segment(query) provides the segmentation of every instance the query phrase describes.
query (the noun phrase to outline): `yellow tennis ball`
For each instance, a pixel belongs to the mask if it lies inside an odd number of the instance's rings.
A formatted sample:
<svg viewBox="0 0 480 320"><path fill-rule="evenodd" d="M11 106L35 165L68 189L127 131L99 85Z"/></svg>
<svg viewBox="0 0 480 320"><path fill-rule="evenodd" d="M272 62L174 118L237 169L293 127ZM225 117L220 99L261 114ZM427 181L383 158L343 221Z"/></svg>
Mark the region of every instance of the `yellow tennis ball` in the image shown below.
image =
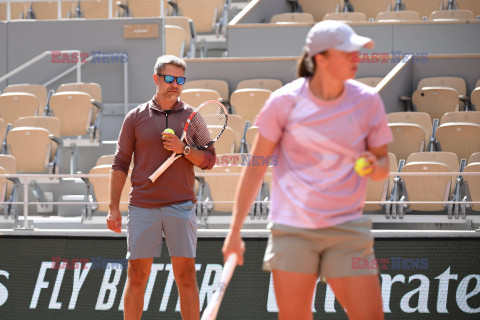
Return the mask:
<svg viewBox="0 0 480 320"><path fill-rule="evenodd" d="M173 129L169 128L166 129L162 132L165 133L170 133L174 135L175 135L175 133Z"/></svg>
<svg viewBox="0 0 480 320"><path fill-rule="evenodd" d="M359 176L363 176L362 177L372 172L372 168L367 169L363 169L369 165L369 163L367 162L365 157L362 157L358 159L355 164L355 170Z"/></svg>

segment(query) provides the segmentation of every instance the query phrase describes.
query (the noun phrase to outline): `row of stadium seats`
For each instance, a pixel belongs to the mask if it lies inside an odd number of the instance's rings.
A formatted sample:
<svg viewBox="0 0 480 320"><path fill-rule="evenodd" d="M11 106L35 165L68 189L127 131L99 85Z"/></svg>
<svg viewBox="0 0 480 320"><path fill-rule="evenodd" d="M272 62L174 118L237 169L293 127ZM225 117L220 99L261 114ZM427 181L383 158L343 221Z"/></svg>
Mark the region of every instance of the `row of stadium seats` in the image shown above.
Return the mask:
<svg viewBox="0 0 480 320"><path fill-rule="evenodd" d="M97 83L69 83L58 86L56 94L51 89L50 96L47 97L47 91L44 86L35 84L19 84L7 86L0 96L0 116L3 120L5 125L14 125L17 119L24 117L41 116L55 116L60 124L60 129L59 136L66 137L77 137L89 134L92 141L99 141L100 137L100 125L102 110L103 110L101 88Z"/></svg>
<svg viewBox="0 0 480 320"><path fill-rule="evenodd" d="M382 11L384 12L379 12L373 21L382 23L403 22L423 21L419 13L415 11ZM474 13L469 10L441 10L431 12L431 13L426 21L454 21L471 20L475 19ZM283 24L287 23L292 24L305 23L310 24L315 22L314 17L312 14L304 12L292 12L290 13L275 14L270 20L271 23ZM369 21L365 13L361 12L335 12L325 14L322 20L337 20L351 22L365 22Z"/></svg>
<svg viewBox="0 0 480 320"><path fill-rule="evenodd" d="M390 127L395 140L389 145L389 151L393 153L400 159L407 159L409 155L416 152L433 151L448 151L453 152L457 155L459 159L468 159L473 154L480 151L480 111L472 111L464 112L461 111L457 112L449 112L443 115L441 119L434 119L433 122L427 113L419 112L399 112L387 114Z"/></svg>

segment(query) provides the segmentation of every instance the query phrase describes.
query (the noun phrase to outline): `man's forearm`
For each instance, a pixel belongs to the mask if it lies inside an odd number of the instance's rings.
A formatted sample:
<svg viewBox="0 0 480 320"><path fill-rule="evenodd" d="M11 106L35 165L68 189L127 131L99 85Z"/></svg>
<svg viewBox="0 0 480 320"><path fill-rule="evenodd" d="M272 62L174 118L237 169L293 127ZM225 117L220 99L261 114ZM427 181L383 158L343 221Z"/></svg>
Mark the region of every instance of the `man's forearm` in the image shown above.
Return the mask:
<svg viewBox="0 0 480 320"><path fill-rule="evenodd" d="M123 171L116 170L112 170L110 177L110 203L109 205L110 209L115 209L119 208L121 194L125 184L127 176Z"/></svg>
<svg viewBox="0 0 480 320"><path fill-rule="evenodd" d="M185 158L198 167L203 163L206 155L204 154L208 151L203 150L199 150L192 147L189 154L185 156Z"/></svg>

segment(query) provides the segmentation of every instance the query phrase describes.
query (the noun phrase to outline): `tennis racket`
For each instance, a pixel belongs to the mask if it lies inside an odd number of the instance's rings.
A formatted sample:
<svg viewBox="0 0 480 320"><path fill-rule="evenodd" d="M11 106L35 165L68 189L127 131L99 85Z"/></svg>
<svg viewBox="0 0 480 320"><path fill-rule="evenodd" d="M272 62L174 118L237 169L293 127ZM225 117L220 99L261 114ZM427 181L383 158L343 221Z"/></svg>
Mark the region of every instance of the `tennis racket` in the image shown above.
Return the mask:
<svg viewBox="0 0 480 320"><path fill-rule="evenodd" d="M210 100L203 103L190 115L185 124L180 140L184 141L189 146L201 150L205 149L212 145L223 133L227 124L228 118L227 110L224 105L219 102L214 100ZM152 183L156 181L161 174L175 161L183 155L172 153L172 155L148 178ZM216 115L214 117L206 115Z"/></svg>
<svg viewBox="0 0 480 320"><path fill-rule="evenodd" d="M221 276L220 282L218 288L214 293L205 310L200 320L215 320L222 300L226 289L232 276L234 271L237 264L238 258L237 254L230 254L225 264Z"/></svg>

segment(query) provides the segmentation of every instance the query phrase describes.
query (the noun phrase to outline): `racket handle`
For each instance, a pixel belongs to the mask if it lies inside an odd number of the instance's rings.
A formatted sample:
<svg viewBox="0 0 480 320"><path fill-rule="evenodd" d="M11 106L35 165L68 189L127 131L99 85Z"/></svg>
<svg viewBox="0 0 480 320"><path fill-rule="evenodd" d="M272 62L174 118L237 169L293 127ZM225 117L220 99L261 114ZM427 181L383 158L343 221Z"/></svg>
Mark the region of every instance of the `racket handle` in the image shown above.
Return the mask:
<svg viewBox="0 0 480 320"><path fill-rule="evenodd" d="M176 157L169 157L152 175L147 178L150 180L153 184L163 172L178 158Z"/></svg>

